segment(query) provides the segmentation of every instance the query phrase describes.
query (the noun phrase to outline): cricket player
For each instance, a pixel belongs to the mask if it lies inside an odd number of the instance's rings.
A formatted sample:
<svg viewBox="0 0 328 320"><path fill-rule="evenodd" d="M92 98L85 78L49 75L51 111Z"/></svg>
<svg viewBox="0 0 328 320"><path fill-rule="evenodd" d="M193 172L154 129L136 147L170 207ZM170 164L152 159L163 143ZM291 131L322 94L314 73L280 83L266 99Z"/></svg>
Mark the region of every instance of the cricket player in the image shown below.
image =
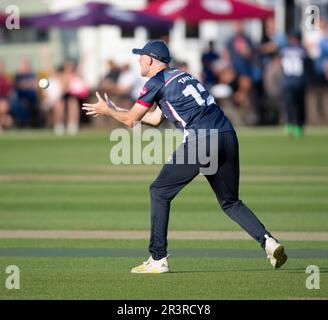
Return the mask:
<svg viewBox="0 0 328 320"><path fill-rule="evenodd" d="M288 135L292 135L298 138L302 136L304 132L304 126L306 118L305 107L305 97L307 81L306 76L308 60L307 54L305 49L301 43L301 35L296 31L291 31L288 35L288 44L281 49L280 52L283 78L282 79L282 85L286 118L285 130Z"/></svg>
<svg viewBox="0 0 328 320"><path fill-rule="evenodd" d="M237 135L231 123L209 93L196 78L189 74L169 67L171 58L169 50L165 43L159 40L151 40L141 49L132 49L134 54L140 55L139 62L141 70L141 76L149 78L141 92L140 96L132 108L128 111L118 108L108 99L104 100L97 91L96 95L98 100L95 104L82 104L87 115L96 116L103 115L112 117L129 127L133 127L134 122L139 122L158 127L165 117L184 132L184 141L173 154L170 160L164 165L155 181L150 186L151 208L151 228L149 248L150 255L149 259L131 270L132 273L164 273L169 271L167 248L167 234L171 202L181 189L194 179L204 169L208 169L210 165L216 171L204 175L212 188L224 212L254 238L266 252L268 258L275 269L281 267L287 260L284 248L267 230L255 215L239 198L239 156ZM206 153L209 153L209 162L205 163L199 159L190 162L191 154L206 144Z"/></svg>

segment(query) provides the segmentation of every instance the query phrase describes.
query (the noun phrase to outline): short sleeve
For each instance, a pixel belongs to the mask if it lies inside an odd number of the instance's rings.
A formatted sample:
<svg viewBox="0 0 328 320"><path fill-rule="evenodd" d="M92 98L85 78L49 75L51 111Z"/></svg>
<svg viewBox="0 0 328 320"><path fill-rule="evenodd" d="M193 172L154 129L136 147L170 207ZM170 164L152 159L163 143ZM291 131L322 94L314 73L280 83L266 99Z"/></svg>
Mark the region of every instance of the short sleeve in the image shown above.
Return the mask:
<svg viewBox="0 0 328 320"><path fill-rule="evenodd" d="M161 85L162 86L160 82L155 80L156 79L149 79L142 89L140 93L139 97L136 102L146 107L151 107L156 100L157 92L161 89Z"/></svg>

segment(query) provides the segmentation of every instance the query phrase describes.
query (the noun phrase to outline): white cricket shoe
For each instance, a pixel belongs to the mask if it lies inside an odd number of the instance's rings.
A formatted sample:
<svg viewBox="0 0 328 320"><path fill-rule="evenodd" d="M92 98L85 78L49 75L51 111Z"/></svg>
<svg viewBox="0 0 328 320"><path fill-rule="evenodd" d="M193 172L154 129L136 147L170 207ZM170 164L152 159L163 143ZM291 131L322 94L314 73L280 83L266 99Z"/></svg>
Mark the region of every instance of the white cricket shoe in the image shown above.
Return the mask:
<svg viewBox="0 0 328 320"><path fill-rule="evenodd" d="M155 260L151 257L146 261L142 264L138 266L133 268L130 273L164 273L169 272L168 260L168 256L159 260Z"/></svg>
<svg viewBox="0 0 328 320"><path fill-rule="evenodd" d="M270 262L274 269L278 269L279 268L286 262L288 258L284 251L284 247L281 244L271 237L267 235L265 235L266 241L265 246L265 250L267 254L267 258L271 261Z"/></svg>

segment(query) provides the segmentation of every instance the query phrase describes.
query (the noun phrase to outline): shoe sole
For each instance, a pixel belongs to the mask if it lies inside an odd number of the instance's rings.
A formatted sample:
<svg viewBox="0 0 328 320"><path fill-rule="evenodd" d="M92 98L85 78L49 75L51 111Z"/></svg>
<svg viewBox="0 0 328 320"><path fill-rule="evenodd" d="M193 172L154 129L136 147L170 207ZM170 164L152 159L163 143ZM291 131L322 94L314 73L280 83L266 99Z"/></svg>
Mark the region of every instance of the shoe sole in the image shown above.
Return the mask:
<svg viewBox="0 0 328 320"><path fill-rule="evenodd" d="M167 273L170 271L168 270L166 271L149 271L151 272L146 271L142 272L144 271L138 272L140 271L131 271L131 273L138 274L158 274Z"/></svg>
<svg viewBox="0 0 328 320"><path fill-rule="evenodd" d="M280 246L274 251L273 256L276 260L276 263L274 268L277 269L281 267L286 262L288 258L284 251L284 247L282 246Z"/></svg>

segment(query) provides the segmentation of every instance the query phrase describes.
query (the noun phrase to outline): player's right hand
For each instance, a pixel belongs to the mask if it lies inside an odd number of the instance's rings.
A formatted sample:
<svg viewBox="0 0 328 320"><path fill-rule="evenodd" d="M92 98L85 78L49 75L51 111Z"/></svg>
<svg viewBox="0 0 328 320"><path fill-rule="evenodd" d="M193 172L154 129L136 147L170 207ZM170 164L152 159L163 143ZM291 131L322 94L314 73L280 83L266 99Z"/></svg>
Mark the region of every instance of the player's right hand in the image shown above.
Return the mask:
<svg viewBox="0 0 328 320"><path fill-rule="evenodd" d="M107 115L108 111L108 108L107 103L103 99L98 92L96 92L96 96L98 100L96 103L92 104L84 103L82 109L86 111L86 115L91 115L95 117L99 116L100 115Z"/></svg>

